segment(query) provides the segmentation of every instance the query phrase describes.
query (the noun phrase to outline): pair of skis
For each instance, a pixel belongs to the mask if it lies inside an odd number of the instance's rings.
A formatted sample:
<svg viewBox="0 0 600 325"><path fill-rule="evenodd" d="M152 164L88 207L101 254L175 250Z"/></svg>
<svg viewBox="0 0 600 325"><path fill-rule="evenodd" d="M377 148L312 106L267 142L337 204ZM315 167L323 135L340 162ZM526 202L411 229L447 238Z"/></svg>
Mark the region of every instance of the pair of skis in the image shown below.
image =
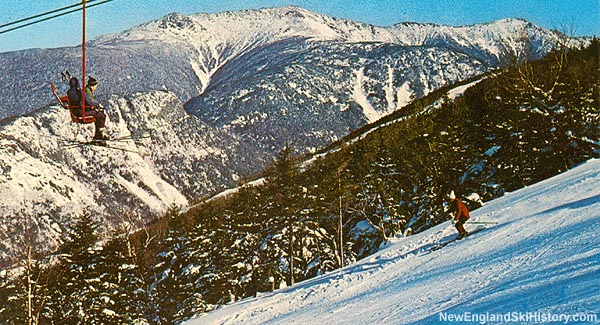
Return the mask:
<svg viewBox="0 0 600 325"><path fill-rule="evenodd" d="M480 227L482 228L476 228L476 229L469 232L467 236L461 237L459 238L458 236L446 241L440 242L433 245L429 250L431 251L435 251L440 249L454 242L465 238L485 229L487 229L484 227Z"/></svg>
<svg viewBox="0 0 600 325"><path fill-rule="evenodd" d="M497 222L475 221L473 222L468 222L465 224L473 224L484 225L484 226L476 228L475 229L470 231L466 236L458 238L460 237L458 236L453 238L449 240L437 243L432 246L429 250L431 251L435 251L440 249L456 241L463 239L481 231L488 229L485 225L496 225L499 223Z"/></svg>
<svg viewBox="0 0 600 325"><path fill-rule="evenodd" d="M67 149L72 148L87 146L96 146L116 150L127 152L138 153L137 151L112 145L113 143L126 142L132 142L136 144L141 144L141 140L145 139L150 138L150 134L143 134L141 135L129 135L120 137L112 138L105 140L99 140L83 141L67 139L63 140L66 144L62 147Z"/></svg>

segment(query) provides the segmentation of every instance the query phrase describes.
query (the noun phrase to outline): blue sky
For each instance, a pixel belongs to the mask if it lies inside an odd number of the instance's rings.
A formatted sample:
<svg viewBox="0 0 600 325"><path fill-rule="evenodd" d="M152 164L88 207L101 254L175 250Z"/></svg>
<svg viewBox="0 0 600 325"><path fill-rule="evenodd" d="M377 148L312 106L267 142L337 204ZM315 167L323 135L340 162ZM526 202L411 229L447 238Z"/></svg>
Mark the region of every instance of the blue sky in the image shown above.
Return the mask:
<svg viewBox="0 0 600 325"><path fill-rule="evenodd" d="M466 25L506 18L523 18L541 26L575 33L575 35L600 36L600 0L303 0L297 1L285 0L115 0L114 1L88 10L88 27L87 38L91 39L101 35L121 31L147 21L157 19L171 12L181 12L187 14L202 12L212 13L230 10L253 9L289 5L295 5L331 16L350 19L380 26L389 26L395 23L408 21L425 22L453 25ZM78 45L81 41L81 13L69 15L0 35L0 52L12 51L29 48L46 48ZM77 3L79 0L0 0L0 25L37 14Z"/></svg>

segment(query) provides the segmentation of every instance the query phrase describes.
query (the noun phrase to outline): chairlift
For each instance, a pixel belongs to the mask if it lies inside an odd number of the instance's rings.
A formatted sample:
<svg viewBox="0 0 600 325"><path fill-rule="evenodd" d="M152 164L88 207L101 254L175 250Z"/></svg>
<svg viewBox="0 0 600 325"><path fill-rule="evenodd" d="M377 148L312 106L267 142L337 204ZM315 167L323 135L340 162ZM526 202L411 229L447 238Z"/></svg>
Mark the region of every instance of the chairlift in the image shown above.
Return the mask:
<svg viewBox="0 0 600 325"><path fill-rule="evenodd" d="M88 109L91 107L85 105L85 94L86 62L86 0L82 0L82 5L82 66L81 91L81 103L70 103L68 96L59 96L56 88L54 84L50 81L51 88L54 95L58 101L61 107L69 110L70 112L72 122L82 124L95 123L95 116L85 116L86 108ZM63 80L68 72L66 71L61 73Z"/></svg>

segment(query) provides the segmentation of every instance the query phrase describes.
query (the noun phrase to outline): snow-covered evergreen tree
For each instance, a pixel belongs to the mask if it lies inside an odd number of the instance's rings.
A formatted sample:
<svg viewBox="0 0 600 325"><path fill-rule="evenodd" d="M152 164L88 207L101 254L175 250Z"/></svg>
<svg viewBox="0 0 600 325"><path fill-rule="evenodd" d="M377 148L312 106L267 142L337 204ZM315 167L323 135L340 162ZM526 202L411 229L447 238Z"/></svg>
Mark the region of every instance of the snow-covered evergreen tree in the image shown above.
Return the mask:
<svg viewBox="0 0 600 325"><path fill-rule="evenodd" d="M84 212L70 230L60 251L60 266L61 271L52 290L52 308L53 312L48 321L55 323L66 323L77 324L81 323L94 324L101 324L107 317L112 318L111 313L105 314L112 304L102 286L102 273L99 266L102 259L102 249L99 245L98 224L89 213Z"/></svg>

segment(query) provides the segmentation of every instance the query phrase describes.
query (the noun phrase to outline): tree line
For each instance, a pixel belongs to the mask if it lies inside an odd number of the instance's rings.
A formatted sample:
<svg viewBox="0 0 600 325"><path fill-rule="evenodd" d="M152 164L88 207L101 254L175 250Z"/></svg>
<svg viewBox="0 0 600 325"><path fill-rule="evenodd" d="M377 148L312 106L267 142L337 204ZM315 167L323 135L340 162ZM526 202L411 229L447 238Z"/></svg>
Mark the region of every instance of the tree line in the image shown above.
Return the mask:
<svg viewBox="0 0 600 325"><path fill-rule="evenodd" d="M174 207L164 216L139 230L128 223L101 238L93 216L84 213L66 237L59 251L46 255L33 227L26 227L21 238L23 248L15 255L15 267L0 274L0 322L20 324L171 324L211 311L218 306L296 283L342 267L376 252L383 243L408 231L418 232L447 220L445 196L451 190L463 195L476 192L486 201L560 173L600 154L598 143L600 136L600 47L596 38L584 49L559 49L540 60L518 58L505 67L487 75L455 99L439 96L416 100L401 113L405 116L371 131L358 140L342 142L328 154L304 165L291 144L285 144L264 171L261 185L242 185L235 194L206 201L185 212Z"/></svg>

